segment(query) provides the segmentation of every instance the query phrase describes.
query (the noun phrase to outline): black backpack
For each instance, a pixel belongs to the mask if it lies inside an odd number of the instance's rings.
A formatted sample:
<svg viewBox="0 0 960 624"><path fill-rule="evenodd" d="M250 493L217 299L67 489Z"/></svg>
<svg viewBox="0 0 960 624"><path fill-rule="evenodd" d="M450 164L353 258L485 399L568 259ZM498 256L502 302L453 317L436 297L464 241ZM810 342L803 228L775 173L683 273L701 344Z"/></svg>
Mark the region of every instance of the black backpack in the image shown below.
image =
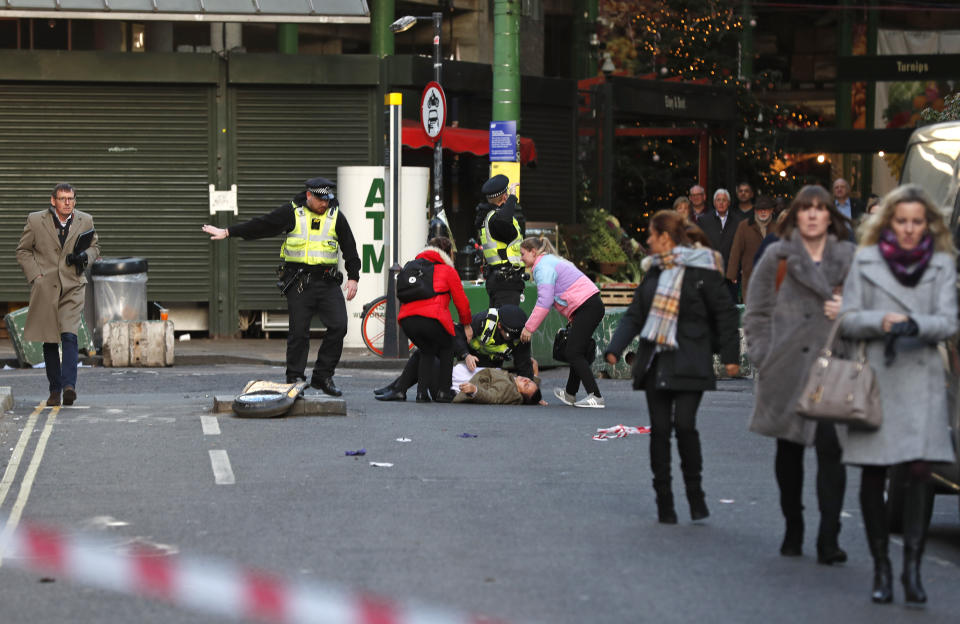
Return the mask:
<svg viewBox="0 0 960 624"><path fill-rule="evenodd" d="M397 278L397 298L403 303L433 298L438 294L434 289L434 263L422 258L417 258L406 263L399 272Z"/></svg>

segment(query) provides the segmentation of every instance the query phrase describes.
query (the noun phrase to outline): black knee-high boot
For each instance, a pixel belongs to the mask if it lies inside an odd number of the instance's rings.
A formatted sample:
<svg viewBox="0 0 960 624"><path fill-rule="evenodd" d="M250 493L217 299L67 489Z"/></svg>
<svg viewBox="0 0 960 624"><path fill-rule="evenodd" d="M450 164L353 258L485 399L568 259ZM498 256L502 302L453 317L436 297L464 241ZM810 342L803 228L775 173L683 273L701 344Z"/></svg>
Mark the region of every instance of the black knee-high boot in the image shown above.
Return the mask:
<svg viewBox="0 0 960 624"><path fill-rule="evenodd" d="M904 490L903 548L903 571L901 579L904 587L906 603L925 604L927 597L921 582L920 568L933 506L933 485L928 481L909 479Z"/></svg>
<svg viewBox="0 0 960 624"><path fill-rule="evenodd" d="M707 518L710 514L705 501L705 494L702 488L702 454L698 430L694 429L679 430L676 431L678 450L681 462L681 469L685 483L686 493L690 509L691 519L695 521Z"/></svg>
<svg viewBox="0 0 960 624"><path fill-rule="evenodd" d="M650 461L653 474L653 485L656 495L659 522L667 524L677 524L677 519L671 485L671 454L669 433L656 432L651 434L650 441Z"/></svg>
<svg viewBox="0 0 960 624"><path fill-rule="evenodd" d="M817 541L817 551L818 563L829 565L847 562L847 554L839 546L838 538L841 528L840 520L846 485L846 467L841 463L842 451L833 426L825 423L818 423L815 440L818 463L817 480L817 498L821 517Z"/></svg>
<svg viewBox="0 0 960 624"><path fill-rule="evenodd" d="M864 468L860 492L860 505L869 547L874 563L874 574L871 600L876 603L891 603L893 598L892 581L892 568L888 553L889 534L887 520L887 513L884 497L885 470L881 470L870 475L871 468Z"/></svg>
<svg viewBox="0 0 960 624"><path fill-rule="evenodd" d="M778 439L775 463L775 472L780 494L781 509L785 519L785 532L780 551L782 556L798 557L802 555L802 546L804 535L804 524L802 498L803 466L803 446L786 440Z"/></svg>

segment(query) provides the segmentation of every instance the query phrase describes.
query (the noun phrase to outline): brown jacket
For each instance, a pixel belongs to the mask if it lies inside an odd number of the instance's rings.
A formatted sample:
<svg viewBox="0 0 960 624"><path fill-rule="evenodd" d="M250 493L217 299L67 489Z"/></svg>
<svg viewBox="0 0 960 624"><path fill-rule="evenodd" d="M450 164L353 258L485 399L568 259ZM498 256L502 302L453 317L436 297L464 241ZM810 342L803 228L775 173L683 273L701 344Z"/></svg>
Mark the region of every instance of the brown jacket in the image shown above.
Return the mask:
<svg viewBox="0 0 960 624"><path fill-rule="evenodd" d="M748 218L740 223L735 234L726 271L726 278L735 282L738 278L738 272L742 273L741 278L741 286L743 301L746 301L748 283L754 269L754 259L764 237L756 223L754 214L751 214Z"/></svg>
<svg viewBox="0 0 960 624"><path fill-rule="evenodd" d="M94 227L93 220L89 214L76 210L65 243L61 248L54 221L55 217L51 209L30 213L16 251L17 260L31 286L30 302L24 333L24 340L53 343L60 343L60 333L77 333L84 304L86 278L84 274L78 275L75 267L66 265L66 256L72 252L75 243L80 234ZM92 263L100 256L97 235L87 251L88 262Z"/></svg>

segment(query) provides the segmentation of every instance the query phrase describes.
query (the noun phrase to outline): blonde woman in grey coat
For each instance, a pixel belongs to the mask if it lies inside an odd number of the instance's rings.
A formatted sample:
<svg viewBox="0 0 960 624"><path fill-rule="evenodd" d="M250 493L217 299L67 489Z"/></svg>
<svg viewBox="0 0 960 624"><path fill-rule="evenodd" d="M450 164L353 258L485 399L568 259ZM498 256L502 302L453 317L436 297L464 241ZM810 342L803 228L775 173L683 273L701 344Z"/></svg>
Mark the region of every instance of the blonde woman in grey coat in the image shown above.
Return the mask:
<svg viewBox="0 0 960 624"><path fill-rule="evenodd" d="M862 466L860 501L868 542L875 566L872 600L879 603L892 602L892 574L888 551L888 532L883 490L888 467L904 463L906 478L903 515L903 581L906 603L919 604L927 602L920 576L920 565L933 505L933 487L930 481L930 463L952 461L954 456L948 432L949 424L944 369L936 344L957 332L957 306L955 252L949 231L926 192L912 184L890 192L882 201L878 214L865 224L860 245L844 288L842 332L848 338L866 341L868 361L875 371L883 405L883 425L875 432L850 430L844 450L843 462Z"/></svg>
<svg viewBox="0 0 960 624"><path fill-rule="evenodd" d="M784 556L801 556L804 533L802 496L804 472L803 459L805 446L815 445L817 457L817 497L821 514L817 541L817 561L829 565L846 561L847 555L839 546L840 519L846 484L845 469L841 461L841 448L834 425L824 423L815 424L800 417L795 407L809 368L824 342L841 305L840 292L855 251L854 244L847 242L849 221L836 209L830 193L821 186L802 187L779 227L780 240L768 247L752 274L743 323L750 360L757 365L754 409L749 430L776 439L775 473L780 492L780 503L786 526L780 553Z"/></svg>

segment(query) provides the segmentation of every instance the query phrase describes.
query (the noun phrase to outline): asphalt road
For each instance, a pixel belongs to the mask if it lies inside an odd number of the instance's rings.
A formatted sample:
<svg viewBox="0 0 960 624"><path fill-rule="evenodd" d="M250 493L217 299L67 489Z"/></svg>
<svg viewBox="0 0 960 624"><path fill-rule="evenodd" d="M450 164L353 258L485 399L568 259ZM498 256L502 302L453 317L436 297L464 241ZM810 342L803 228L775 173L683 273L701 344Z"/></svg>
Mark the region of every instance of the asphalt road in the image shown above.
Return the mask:
<svg viewBox="0 0 960 624"><path fill-rule="evenodd" d="M348 416L253 420L217 415L218 434L211 430L213 395L235 393L251 378L279 379L282 369L235 365L160 369L81 369L78 406L59 410L31 490L22 505L23 521L45 522L68 534L93 534L117 546L136 543L164 556L210 557L303 580L483 614L506 621L544 623L717 622L956 622L960 614L960 524L956 497L939 496L923 571L931 604L921 613L903 608L900 584L895 585L896 604L878 607L868 601L872 570L857 503L858 471L850 469L841 544L851 555L846 566L817 566L814 545L817 518L813 451L807 453L806 515L808 530L804 558L789 560L778 555L782 526L773 474L774 442L745 431L752 397L749 381L722 382L722 391L706 394L699 417L706 464L705 486L712 515L705 523L691 524L675 468L680 525L657 525L645 435L598 443L590 438L599 427L647 424L645 400L624 381L600 380L607 410L574 409L555 402L547 407L496 407L424 404L376 402L370 390L388 382L394 371L341 370L335 378L347 397ZM5 559L0 566L0 623L187 623L223 620L138 596L124 595L17 568ZM0 385L13 386L17 405L0 418L0 464L8 465L33 408L47 396L42 370L0 371ZM0 510L9 515L21 496L25 468L50 410L40 413L20 468ZM235 482L216 483L209 451L225 451ZM546 397L566 374L564 369L544 373ZM900 568L899 539L891 550L895 568ZM393 467L370 467L370 461L392 463ZM344 456L363 447L364 457Z"/></svg>

